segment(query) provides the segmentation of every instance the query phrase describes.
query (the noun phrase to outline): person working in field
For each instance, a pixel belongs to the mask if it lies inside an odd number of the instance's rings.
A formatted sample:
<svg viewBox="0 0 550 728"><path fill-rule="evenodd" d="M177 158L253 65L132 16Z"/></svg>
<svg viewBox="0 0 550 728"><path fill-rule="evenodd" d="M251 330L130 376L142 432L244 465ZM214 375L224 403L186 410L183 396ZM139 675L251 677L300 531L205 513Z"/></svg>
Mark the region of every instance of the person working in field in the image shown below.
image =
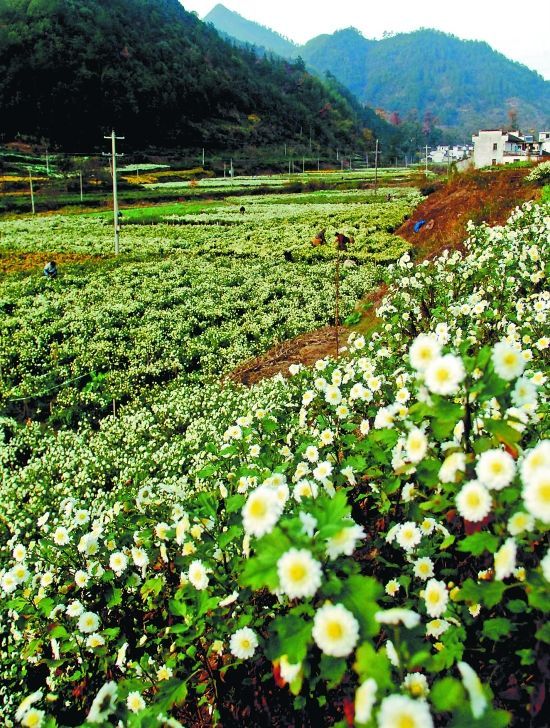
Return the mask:
<svg viewBox="0 0 550 728"><path fill-rule="evenodd" d="M335 244L337 249L341 251L347 251L347 246L354 241L353 237L349 237L341 233L337 232L335 234Z"/></svg>
<svg viewBox="0 0 550 728"><path fill-rule="evenodd" d="M321 229L311 240L312 245L315 247L326 243L326 240L325 235L326 229Z"/></svg>
<svg viewBox="0 0 550 728"><path fill-rule="evenodd" d="M55 261L49 261L44 268L44 276L50 279L53 279L57 277L58 270Z"/></svg>

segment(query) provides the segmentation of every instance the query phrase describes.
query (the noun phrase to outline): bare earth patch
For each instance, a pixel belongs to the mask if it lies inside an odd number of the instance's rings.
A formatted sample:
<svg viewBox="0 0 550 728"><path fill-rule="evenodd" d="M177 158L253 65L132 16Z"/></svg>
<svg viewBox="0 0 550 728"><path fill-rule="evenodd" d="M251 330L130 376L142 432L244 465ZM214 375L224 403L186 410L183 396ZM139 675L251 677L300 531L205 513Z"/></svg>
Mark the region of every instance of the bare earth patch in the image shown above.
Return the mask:
<svg viewBox="0 0 550 728"><path fill-rule="evenodd" d="M42 269L47 262L53 260L57 263L59 269L64 265L102 262L103 258L99 256L76 254L66 254L55 252L40 252L36 253L24 252L9 251L5 252L0 252L0 275L7 275L20 272L28 272Z"/></svg>

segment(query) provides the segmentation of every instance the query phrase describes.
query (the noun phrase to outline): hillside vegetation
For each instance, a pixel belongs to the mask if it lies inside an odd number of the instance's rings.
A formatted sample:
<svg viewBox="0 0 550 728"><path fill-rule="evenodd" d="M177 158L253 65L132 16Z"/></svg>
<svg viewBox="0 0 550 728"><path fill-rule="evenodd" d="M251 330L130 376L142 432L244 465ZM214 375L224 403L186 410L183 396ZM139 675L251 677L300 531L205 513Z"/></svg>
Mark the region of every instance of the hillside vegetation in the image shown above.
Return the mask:
<svg viewBox="0 0 550 728"><path fill-rule="evenodd" d="M217 6L206 18L220 30L241 40L290 57L300 56L310 68L321 74L330 72L363 103L400 115L402 119L424 121L426 116L456 137L460 135L465 140L477 129L509 124L511 114L524 129L545 128L550 124L550 82L543 79L539 74L493 50L486 42L468 41L435 30L425 29L375 40L367 39L354 27L315 37L302 46L291 44L281 45L278 35L244 19L237 14Z"/></svg>
<svg viewBox="0 0 550 728"><path fill-rule="evenodd" d="M0 131L6 140L20 134L48 140L66 149L98 147L112 128L127 136L125 148L200 146L225 149L238 146L281 144L311 137L319 145L356 145L361 149L363 124L352 109L334 88L329 89L306 72L302 63L259 58L253 52L232 46L193 14L189 13L175 0L0 0Z"/></svg>

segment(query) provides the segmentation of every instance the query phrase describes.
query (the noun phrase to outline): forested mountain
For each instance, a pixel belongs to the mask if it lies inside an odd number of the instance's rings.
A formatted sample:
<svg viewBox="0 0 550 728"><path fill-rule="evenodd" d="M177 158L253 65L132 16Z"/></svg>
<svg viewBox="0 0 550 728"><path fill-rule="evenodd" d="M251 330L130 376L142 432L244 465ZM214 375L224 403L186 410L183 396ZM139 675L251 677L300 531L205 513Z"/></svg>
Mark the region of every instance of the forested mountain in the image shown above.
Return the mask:
<svg viewBox="0 0 550 728"><path fill-rule="evenodd" d="M251 44L266 51L290 58L298 55L299 47L288 39L272 30L247 19L218 3L204 18L204 22L211 23L222 33L240 41Z"/></svg>
<svg viewBox="0 0 550 728"><path fill-rule="evenodd" d="M67 148L103 146L103 134L114 128L126 137L125 148L206 146L210 149L232 148L248 144L269 145L295 141L310 133L316 144L362 148L364 122L334 87L330 88L306 72L302 62L260 57L251 49L236 47L220 38L215 30L184 9L177 0L0 0L0 138L9 139L19 134L43 138Z"/></svg>
<svg viewBox="0 0 550 728"><path fill-rule="evenodd" d="M353 27L330 34L318 36L302 46L292 46L285 55L302 57L309 68L321 74L329 71L362 102L382 109L399 122L399 117L430 125L435 122L451 133L465 138L480 128L512 123L525 129L550 127L550 83L535 72L495 51L486 42L466 41L438 31L426 29L370 41ZM218 7L214 16L208 17L219 30L227 33L242 41L258 45L274 52L285 53L280 45L276 51L274 39L281 38L274 32L271 38L263 27L248 21L241 23L236 13L221 12Z"/></svg>

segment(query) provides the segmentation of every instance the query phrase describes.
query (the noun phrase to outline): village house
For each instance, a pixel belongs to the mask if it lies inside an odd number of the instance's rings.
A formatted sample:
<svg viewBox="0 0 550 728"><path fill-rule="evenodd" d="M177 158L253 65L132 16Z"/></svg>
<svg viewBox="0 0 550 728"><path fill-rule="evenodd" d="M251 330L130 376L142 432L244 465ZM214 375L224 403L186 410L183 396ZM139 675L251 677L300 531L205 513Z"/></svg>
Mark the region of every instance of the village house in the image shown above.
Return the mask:
<svg viewBox="0 0 550 728"><path fill-rule="evenodd" d="M526 161L531 158L541 156L542 148L539 133L539 140L535 141L534 135L521 135L519 131L505 131L499 130L480 130L478 134L472 137L474 144L474 164L476 168L500 164L507 164L519 161ZM550 136L547 141L550 142Z"/></svg>

